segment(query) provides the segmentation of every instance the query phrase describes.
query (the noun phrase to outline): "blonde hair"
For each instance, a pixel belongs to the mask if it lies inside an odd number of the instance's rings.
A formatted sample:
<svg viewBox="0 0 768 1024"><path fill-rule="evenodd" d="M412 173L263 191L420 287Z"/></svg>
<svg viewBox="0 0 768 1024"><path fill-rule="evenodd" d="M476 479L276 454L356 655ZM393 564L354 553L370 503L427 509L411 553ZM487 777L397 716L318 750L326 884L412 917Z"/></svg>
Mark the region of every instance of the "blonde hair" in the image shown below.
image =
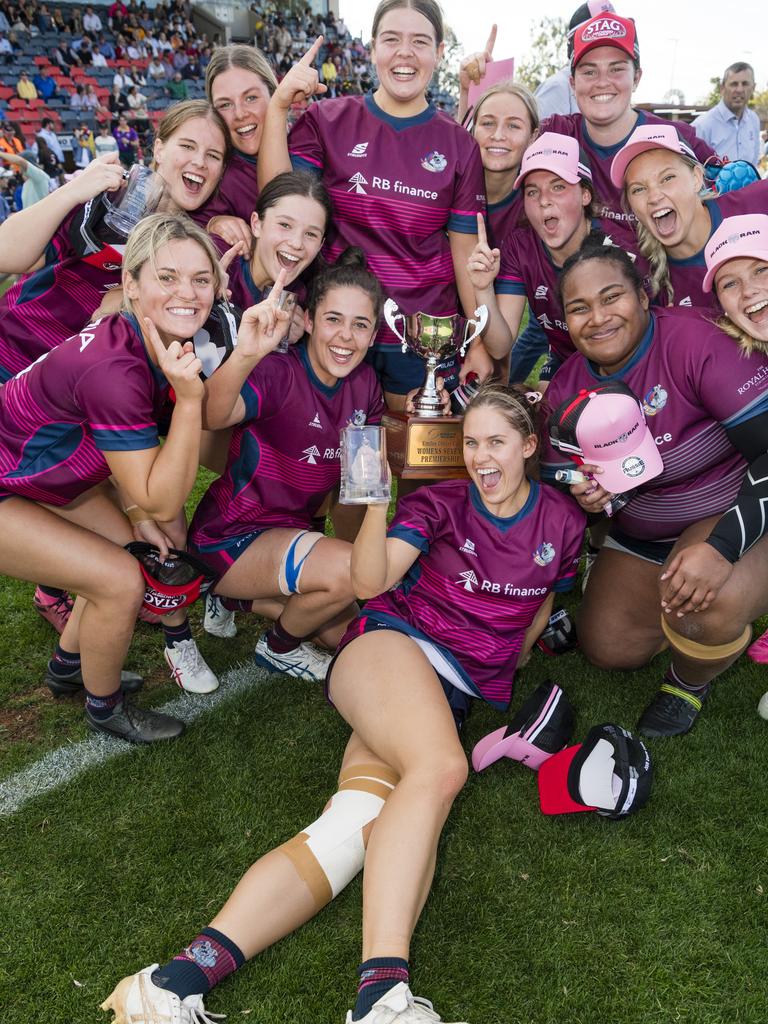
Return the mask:
<svg viewBox="0 0 768 1024"><path fill-rule="evenodd" d="M176 133L184 124L193 119L202 118L209 120L221 131L224 142L224 157L225 163L231 148L230 134L226 124L220 114L205 99L190 99L172 105L166 112L158 124L156 135L156 140L164 143ZM151 167L156 168L154 159Z"/></svg>
<svg viewBox="0 0 768 1024"><path fill-rule="evenodd" d="M523 103L529 118L532 138L539 129L540 121L537 102L534 96L527 87L509 80L500 82L488 88L481 96L476 105L472 115L473 125L473 130L479 116L481 108L485 101L493 95L508 94L516 97Z"/></svg>
<svg viewBox="0 0 768 1024"><path fill-rule="evenodd" d="M749 356L755 351L768 353L768 342L756 339L742 328L737 325L725 314L714 322L717 327L724 333L731 338L736 341L744 356Z"/></svg>
<svg viewBox="0 0 768 1024"><path fill-rule="evenodd" d="M498 410L507 421L510 427L526 439L532 435L539 439L538 409L542 396L540 392L534 391L522 384L504 385L497 383L488 383L481 386L469 402L464 413L465 417L471 411L482 408L490 408Z"/></svg>
<svg viewBox="0 0 768 1024"><path fill-rule="evenodd" d="M142 269L147 263L151 264L153 271L157 274L155 259L158 250L171 242L190 240L198 243L210 260L214 278L214 290L216 295L222 294L225 286L225 277L220 266L218 253L208 235L186 216L163 213L156 213L144 217L133 230L129 236L123 258L122 275L124 292L123 309L135 315L135 311L125 289L126 280L129 275L134 281L138 281Z"/></svg>
<svg viewBox="0 0 768 1024"><path fill-rule="evenodd" d="M655 297L662 291L666 292L667 304L674 305L674 288L671 281L667 252L662 242L653 235L640 221L636 220L635 229L638 240L639 253L649 262L651 272L650 279L651 297ZM692 171L699 168L705 181L703 164L681 153L675 155ZM699 195L702 202L717 198L718 193L708 188L705 183ZM626 212L631 213L631 207L627 191L626 180L622 192L622 205Z"/></svg>
<svg viewBox="0 0 768 1024"><path fill-rule="evenodd" d="M270 97L274 94L277 87L277 80L273 70L266 57L258 48L244 44L232 44L227 46L218 47L214 49L211 59L206 70L205 87L208 101L212 103L212 87L215 80L220 74L234 67L249 71L259 77L267 87Z"/></svg>

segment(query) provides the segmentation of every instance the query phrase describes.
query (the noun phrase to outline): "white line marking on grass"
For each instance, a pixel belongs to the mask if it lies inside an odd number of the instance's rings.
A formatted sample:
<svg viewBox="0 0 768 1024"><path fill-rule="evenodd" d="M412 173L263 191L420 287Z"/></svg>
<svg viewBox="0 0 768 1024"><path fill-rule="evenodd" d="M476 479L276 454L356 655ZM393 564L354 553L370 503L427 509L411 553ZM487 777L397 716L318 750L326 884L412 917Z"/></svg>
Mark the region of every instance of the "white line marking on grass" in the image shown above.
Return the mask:
<svg viewBox="0 0 768 1024"><path fill-rule="evenodd" d="M0 818L7 817L15 813L31 800L68 783L85 771L116 757L136 751L138 747L123 740L95 733L87 739L70 744L51 752L35 763L0 782ZM169 714L189 724L243 692L264 684L270 678L270 674L253 666L243 666L229 671L222 677L220 688L210 695L181 695L154 710ZM176 742L185 742L182 737Z"/></svg>

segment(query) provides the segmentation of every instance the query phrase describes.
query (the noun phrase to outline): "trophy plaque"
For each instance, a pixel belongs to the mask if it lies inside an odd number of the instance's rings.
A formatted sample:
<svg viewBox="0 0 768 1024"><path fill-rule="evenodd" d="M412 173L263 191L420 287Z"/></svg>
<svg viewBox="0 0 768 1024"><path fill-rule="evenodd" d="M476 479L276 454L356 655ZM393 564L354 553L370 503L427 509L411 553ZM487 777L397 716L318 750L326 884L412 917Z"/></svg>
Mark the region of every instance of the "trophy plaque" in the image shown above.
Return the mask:
<svg viewBox="0 0 768 1024"><path fill-rule="evenodd" d="M474 319L467 319L458 315L438 317L419 312L408 316L400 312L396 303L390 299L384 305L384 316L388 326L401 341L403 353L409 350L427 361L427 374L425 383L414 398L415 415L402 412L386 412L381 421L386 430L388 459L393 473L401 478L432 479L460 478L466 476L463 454L461 416L444 415L435 376L438 363L459 353L464 354L468 346L485 328L488 317L487 307L481 306L474 312Z"/></svg>

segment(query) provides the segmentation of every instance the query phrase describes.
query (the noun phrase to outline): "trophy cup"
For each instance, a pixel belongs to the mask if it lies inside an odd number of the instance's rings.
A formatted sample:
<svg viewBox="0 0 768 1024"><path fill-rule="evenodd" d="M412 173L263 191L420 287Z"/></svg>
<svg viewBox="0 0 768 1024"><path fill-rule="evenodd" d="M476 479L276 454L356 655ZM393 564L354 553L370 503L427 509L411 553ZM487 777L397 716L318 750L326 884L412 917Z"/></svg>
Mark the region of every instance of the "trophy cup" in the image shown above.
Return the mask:
<svg viewBox="0 0 768 1024"><path fill-rule="evenodd" d="M475 310L474 319L467 319L458 315L438 317L419 312L408 316L401 313L393 299L388 299L384 307L384 317L390 329L400 339L404 353L409 350L427 361L427 377L424 385L414 398L415 415L388 411L381 420L386 430L388 457L393 473L404 478L439 479L462 477L466 475L463 457L461 417L443 414L435 374L439 363L459 353L463 356L468 346L486 327L489 312L484 305Z"/></svg>
<svg viewBox="0 0 768 1024"><path fill-rule="evenodd" d="M374 425L350 425L341 430L341 479L339 500L341 504L388 504L390 500L390 478L387 465L385 435L382 427Z"/></svg>
<svg viewBox="0 0 768 1024"><path fill-rule="evenodd" d="M168 190L165 182L157 173L136 162L125 176L126 184L113 202L111 207L104 217L105 224L120 236L127 239L133 229L143 217L160 210L167 202Z"/></svg>

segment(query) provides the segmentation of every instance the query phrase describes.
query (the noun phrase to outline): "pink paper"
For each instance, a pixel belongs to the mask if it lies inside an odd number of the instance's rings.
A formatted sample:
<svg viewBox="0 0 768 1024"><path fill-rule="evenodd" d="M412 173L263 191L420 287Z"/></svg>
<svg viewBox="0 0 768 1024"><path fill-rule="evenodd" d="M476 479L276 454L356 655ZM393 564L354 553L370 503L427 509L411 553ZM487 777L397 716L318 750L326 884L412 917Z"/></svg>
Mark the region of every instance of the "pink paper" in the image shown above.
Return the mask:
<svg viewBox="0 0 768 1024"><path fill-rule="evenodd" d="M478 99L487 89L501 81L512 80L514 73L514 58L495 60L486 65L486 71L485 75L478 84L470 83L468 102L470 106L474 107Z"/></svg>

